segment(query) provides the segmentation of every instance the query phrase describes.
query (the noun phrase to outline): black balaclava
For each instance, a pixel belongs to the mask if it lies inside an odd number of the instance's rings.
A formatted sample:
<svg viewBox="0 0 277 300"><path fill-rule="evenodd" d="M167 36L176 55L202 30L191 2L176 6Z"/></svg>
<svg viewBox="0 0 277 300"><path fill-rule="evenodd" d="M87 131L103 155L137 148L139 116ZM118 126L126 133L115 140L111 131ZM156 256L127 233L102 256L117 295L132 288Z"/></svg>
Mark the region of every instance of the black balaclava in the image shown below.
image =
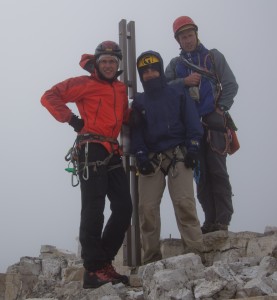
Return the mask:
<svg viewBox="0 0 277 300"><path fill-rule="evenodd" d="M163 88L166 84L166 80L163 68L163 61L159 53L151 50L144 52L138 57L137 62L137 67L140 79L142 83L145 92L148 93L154 92ZM158 78L151 79L147 81L143 81L143 79L142 75L144 71L144 70L148 69L149 68L156 70L161 74Z"/></svg>

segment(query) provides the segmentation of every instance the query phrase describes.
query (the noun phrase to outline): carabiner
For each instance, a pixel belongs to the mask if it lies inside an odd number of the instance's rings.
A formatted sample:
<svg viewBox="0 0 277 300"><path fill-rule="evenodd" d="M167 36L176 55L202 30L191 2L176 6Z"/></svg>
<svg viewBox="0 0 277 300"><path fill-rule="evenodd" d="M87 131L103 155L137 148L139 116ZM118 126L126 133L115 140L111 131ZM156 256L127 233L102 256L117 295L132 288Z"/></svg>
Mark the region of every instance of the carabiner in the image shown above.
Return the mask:
<svg viewBox="0 0 277 300"><path fill-rule="evenodd" d="M89 174L88 159L88 150L89 144L87 140L85 148L85 161L83 170L82 175L82 176L84 180L88 180L89 178Z"/></svg>
<svg viewBox="0 0 277 300"><path fill-rule="evenodd" d="M79 182L78 175L76 173L72 173L71 179L71 183L73 187L74 187L78 186ZM74 177L76 177L76 183L74 183Z"/></svg>
<svg viewBox="0 0 277 300"><path fill-rule="evenodd" d="M71 147L67 153L65 157L66 162L67 161L70 161L72 156L73 147Z"/></svg>

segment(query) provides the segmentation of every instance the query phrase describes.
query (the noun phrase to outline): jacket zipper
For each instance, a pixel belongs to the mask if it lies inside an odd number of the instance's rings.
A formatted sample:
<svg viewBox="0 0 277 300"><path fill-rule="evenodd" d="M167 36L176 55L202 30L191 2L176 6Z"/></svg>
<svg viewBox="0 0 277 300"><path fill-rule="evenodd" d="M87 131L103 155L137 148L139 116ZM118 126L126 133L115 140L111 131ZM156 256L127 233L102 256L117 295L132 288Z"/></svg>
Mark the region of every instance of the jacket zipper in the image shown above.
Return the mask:
<svg viewBox="0 0 277 300"><path fill-rule="evenodd" d="M115 89L113 85L111 85L113 90L114 96L114 110L115 122L115 126L113 128L112 133L112 137L114 132L114 131L117 126L118 120L117 121L116 108L116 96Z"/></svg>
<svg viewBox="0 0 277 300"><path fill-rule="evenodd" d="M96 121L100 107L102 103L102 99L100 97L99 101L95 116L94 123L95 126L96 122Z"/></svg>

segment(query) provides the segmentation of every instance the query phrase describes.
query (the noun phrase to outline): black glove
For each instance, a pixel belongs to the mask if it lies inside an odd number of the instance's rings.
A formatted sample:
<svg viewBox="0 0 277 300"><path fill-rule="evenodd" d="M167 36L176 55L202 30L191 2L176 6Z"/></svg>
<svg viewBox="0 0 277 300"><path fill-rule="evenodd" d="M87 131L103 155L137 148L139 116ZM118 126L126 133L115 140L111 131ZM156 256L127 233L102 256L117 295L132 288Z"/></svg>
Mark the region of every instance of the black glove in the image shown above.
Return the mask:
<svg viewBox="0 0 277 300"><path fill-rule="evenodd" d="M198 156L197 152L187 152L184 160L184 163L187 169L188 168L194 169L197 165L198 161Z"/></svg>
<svg viewBox="0 0 277 300"><path fill-rule="evenodd" d="M139 165L138 169L140 173L140 174L144 175L148 175L155 172L154 168L150 161L148 160L145 161Z"/></svg>
<svg viewBox="0 0 277 300"><path fill-rule="evenodd" d="M75 132L80 132L84 126L84 120L79 118L79 117L73 114L69 122L69 125L73 127Z"/></svg>

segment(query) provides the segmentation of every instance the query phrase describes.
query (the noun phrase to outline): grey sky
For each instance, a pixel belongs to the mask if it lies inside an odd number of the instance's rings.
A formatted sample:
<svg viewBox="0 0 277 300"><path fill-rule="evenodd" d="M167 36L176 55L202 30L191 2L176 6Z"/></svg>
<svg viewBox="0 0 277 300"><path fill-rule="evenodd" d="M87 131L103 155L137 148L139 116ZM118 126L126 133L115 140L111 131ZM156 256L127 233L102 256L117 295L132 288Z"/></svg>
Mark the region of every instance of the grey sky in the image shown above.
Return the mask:
<svg viewBox="0 0 277 300"><path fill-rule="evenodd" d="M277 62L276 58L277 48L275 37L277 2L273 0L245 0L241 1L213 0L138 1L120 0L115 1L67 0L52 1L48 0L0 0L0 32L1 42L0 53L1 111L0 126L1 146L0 233L1 241L0 272L5 272L8 266L17 262L23 256L38 256L41 244L49 244L75 252L77 247L80 207L80 190L71 186L69 174L64 171L66 164L64 156L73 143L75 136L73 130L66 124L59 123L40 105L40 98L44 91L56 83L65 79L87 73L78 66L82 53L93 53L99 42L107 39L118 41L118 24L121 19L135 20L137 54L150 49L160 52L166 66L171 58L179 53L177 42L173 38L172 23L179 15L190 15L198 25L200 39L207 48L216 48L225 55L238 81L240 88L231 111L239 129L238 134L241 145L239 152L228 158L228 166L233 188L234 213L230 231L252 231L263 232L266 225L277 226L276 213L275 175L277 146L275 135L276 94L275 90ZM166 192L162 205L162 237L179 237L171 203ZM198 206L199 216L202 224L203 218L202 209Z"/></svg>

